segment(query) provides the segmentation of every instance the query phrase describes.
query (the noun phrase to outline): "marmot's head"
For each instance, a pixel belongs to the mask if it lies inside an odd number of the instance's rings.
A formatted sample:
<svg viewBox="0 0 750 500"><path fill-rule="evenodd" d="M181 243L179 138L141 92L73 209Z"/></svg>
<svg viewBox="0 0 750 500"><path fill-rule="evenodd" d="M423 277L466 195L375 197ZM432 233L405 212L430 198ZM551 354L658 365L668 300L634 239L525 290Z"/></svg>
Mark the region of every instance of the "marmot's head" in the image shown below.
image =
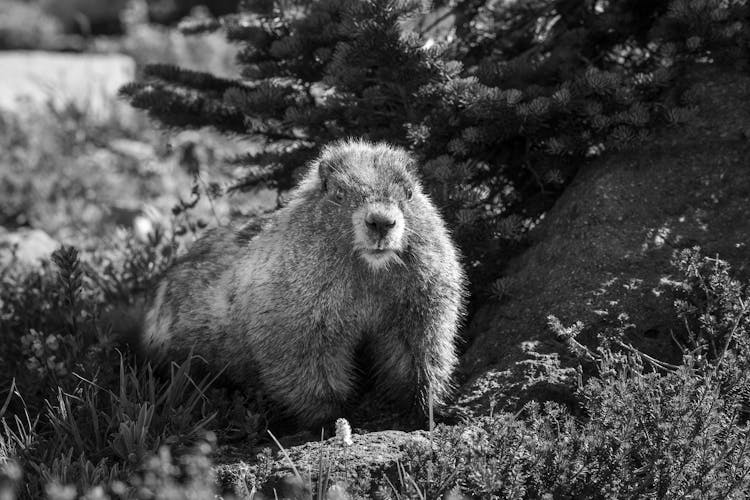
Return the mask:
<svg viewBox="0 0 750 500"><path fill-rule="evenodd" d="M406 249L410 235L414 230L409 223L415 201L424 197L415 173L415 161L405 150L382 143L375 144L361 141L348 140L327 146L313 166L312 177L317 172L316 188L320 194L320 208L327 223L343 225L332 229L351 234L352 251L374 270L384 269L393 264L403 263L400 254Z"/></svg>

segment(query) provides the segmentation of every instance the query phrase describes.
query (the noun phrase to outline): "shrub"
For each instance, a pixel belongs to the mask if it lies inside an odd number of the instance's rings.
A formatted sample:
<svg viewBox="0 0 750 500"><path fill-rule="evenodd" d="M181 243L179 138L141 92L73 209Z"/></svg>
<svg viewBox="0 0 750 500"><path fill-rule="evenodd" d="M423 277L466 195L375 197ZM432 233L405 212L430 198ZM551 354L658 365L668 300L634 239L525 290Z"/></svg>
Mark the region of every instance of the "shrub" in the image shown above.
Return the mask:
<svg viewBox="0 0 750 500"><path fill-rule="evenodd" d="M480 498L596 498L610 497L635 498L740 498L748 486L750 459L747 449L749 430L742 421L736 399L722 397L715 383L696 377L691 366L682 367L675 373L660 374L646 370L634 359L606 353L602 361L600 378L593 378L580 389L585 420L575 419L566 408L553 404L529 403L519 415L504 414L483 418L462 426L439 428L435 440L435 452L431 450L412 450L410 467L413 475L425 488L427 498L434 498L457 485L465 492Z"/></svg>

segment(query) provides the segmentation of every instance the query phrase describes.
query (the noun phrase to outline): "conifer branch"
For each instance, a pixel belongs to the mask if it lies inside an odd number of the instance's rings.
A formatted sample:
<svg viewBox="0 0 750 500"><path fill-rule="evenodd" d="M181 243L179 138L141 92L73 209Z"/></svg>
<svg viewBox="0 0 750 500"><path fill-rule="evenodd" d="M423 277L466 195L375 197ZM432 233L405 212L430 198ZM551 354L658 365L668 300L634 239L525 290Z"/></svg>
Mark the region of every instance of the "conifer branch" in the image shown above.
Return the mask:
<svg viewBox="0 0 750 500"><path fill-rule="evenodd" d="M248 133L245 116L237 110L223 105L215 100L206 98L196 94L185 94L155 83L131 83L122 87L119 92L120 96L126 98L134 107L148 111L149 115L168 126L192 129L211 126L221 131L242 134Z"/></svg>
<svg viewBox="0 0 750 500"><path fill-rule="evenodd" d="M230 79L220 78L208 73L195 71L182 68L168 64L149 64L144 69L144 76L148 78L153 78L158 79L164 82L200 91L204 91L222 93L231 88L244 88L245 86L239 81Z"/></svg>

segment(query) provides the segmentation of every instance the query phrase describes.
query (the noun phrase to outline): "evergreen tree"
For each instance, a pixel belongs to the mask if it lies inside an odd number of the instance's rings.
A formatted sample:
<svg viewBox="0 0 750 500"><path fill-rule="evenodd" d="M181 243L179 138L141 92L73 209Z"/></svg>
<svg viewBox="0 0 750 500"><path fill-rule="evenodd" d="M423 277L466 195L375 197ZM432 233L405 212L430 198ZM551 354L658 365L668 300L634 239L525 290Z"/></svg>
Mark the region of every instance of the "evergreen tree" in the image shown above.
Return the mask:
<svg viewBox="0 0 750 500"><path fill-rule="evenodd" d="M585 159L610 148L624 148L648 138L653 128L690 119L690 92L673 92L685 67L708 58L746 65L750 38L747 0L638 0L606 1L536 0L528 2L502 2L495 0L456 0L440 3L430 11L414 0L320 0L315 2L258 0L242 2L238 13L216 22L185 22L183 30L194 33L221 28L242 47L238 62L244 75L237 81L160 64L146 68L144 80L124 87L121 94L165 124L181 128L209 126L262 140L260 152L233 159L246 168L246 175L233 190L264 184L284 190L292 186L297 172L327 141L355 135L407 146L421 159L426 184L452 224L472 267L475 285L492 278L492 270L535 219L551 205Z"/></svg>

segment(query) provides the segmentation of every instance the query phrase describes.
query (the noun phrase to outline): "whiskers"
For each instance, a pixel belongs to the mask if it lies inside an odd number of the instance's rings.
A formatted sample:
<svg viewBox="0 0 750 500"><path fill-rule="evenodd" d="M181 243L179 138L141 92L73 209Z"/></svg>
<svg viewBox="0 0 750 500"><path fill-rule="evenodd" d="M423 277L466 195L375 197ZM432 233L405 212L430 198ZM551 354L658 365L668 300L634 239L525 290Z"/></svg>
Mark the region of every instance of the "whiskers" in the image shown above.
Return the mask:
<svg viewBox="0 0 750 500"><path fill-rule="evenodd" d="M427 241L425 237L415 230L405 225L404 230L407 234L408 232L409 237L413 238L418 241L423 243Z"/></svg>
<svg viewBox="0 0 750 500"><path fill-rule="evenodd" d="M388 266L392 265L394 262L402 267L406 268L407 267L405 262L404 261L398 253L394 251L389 262L388 261Z"/></svg>

